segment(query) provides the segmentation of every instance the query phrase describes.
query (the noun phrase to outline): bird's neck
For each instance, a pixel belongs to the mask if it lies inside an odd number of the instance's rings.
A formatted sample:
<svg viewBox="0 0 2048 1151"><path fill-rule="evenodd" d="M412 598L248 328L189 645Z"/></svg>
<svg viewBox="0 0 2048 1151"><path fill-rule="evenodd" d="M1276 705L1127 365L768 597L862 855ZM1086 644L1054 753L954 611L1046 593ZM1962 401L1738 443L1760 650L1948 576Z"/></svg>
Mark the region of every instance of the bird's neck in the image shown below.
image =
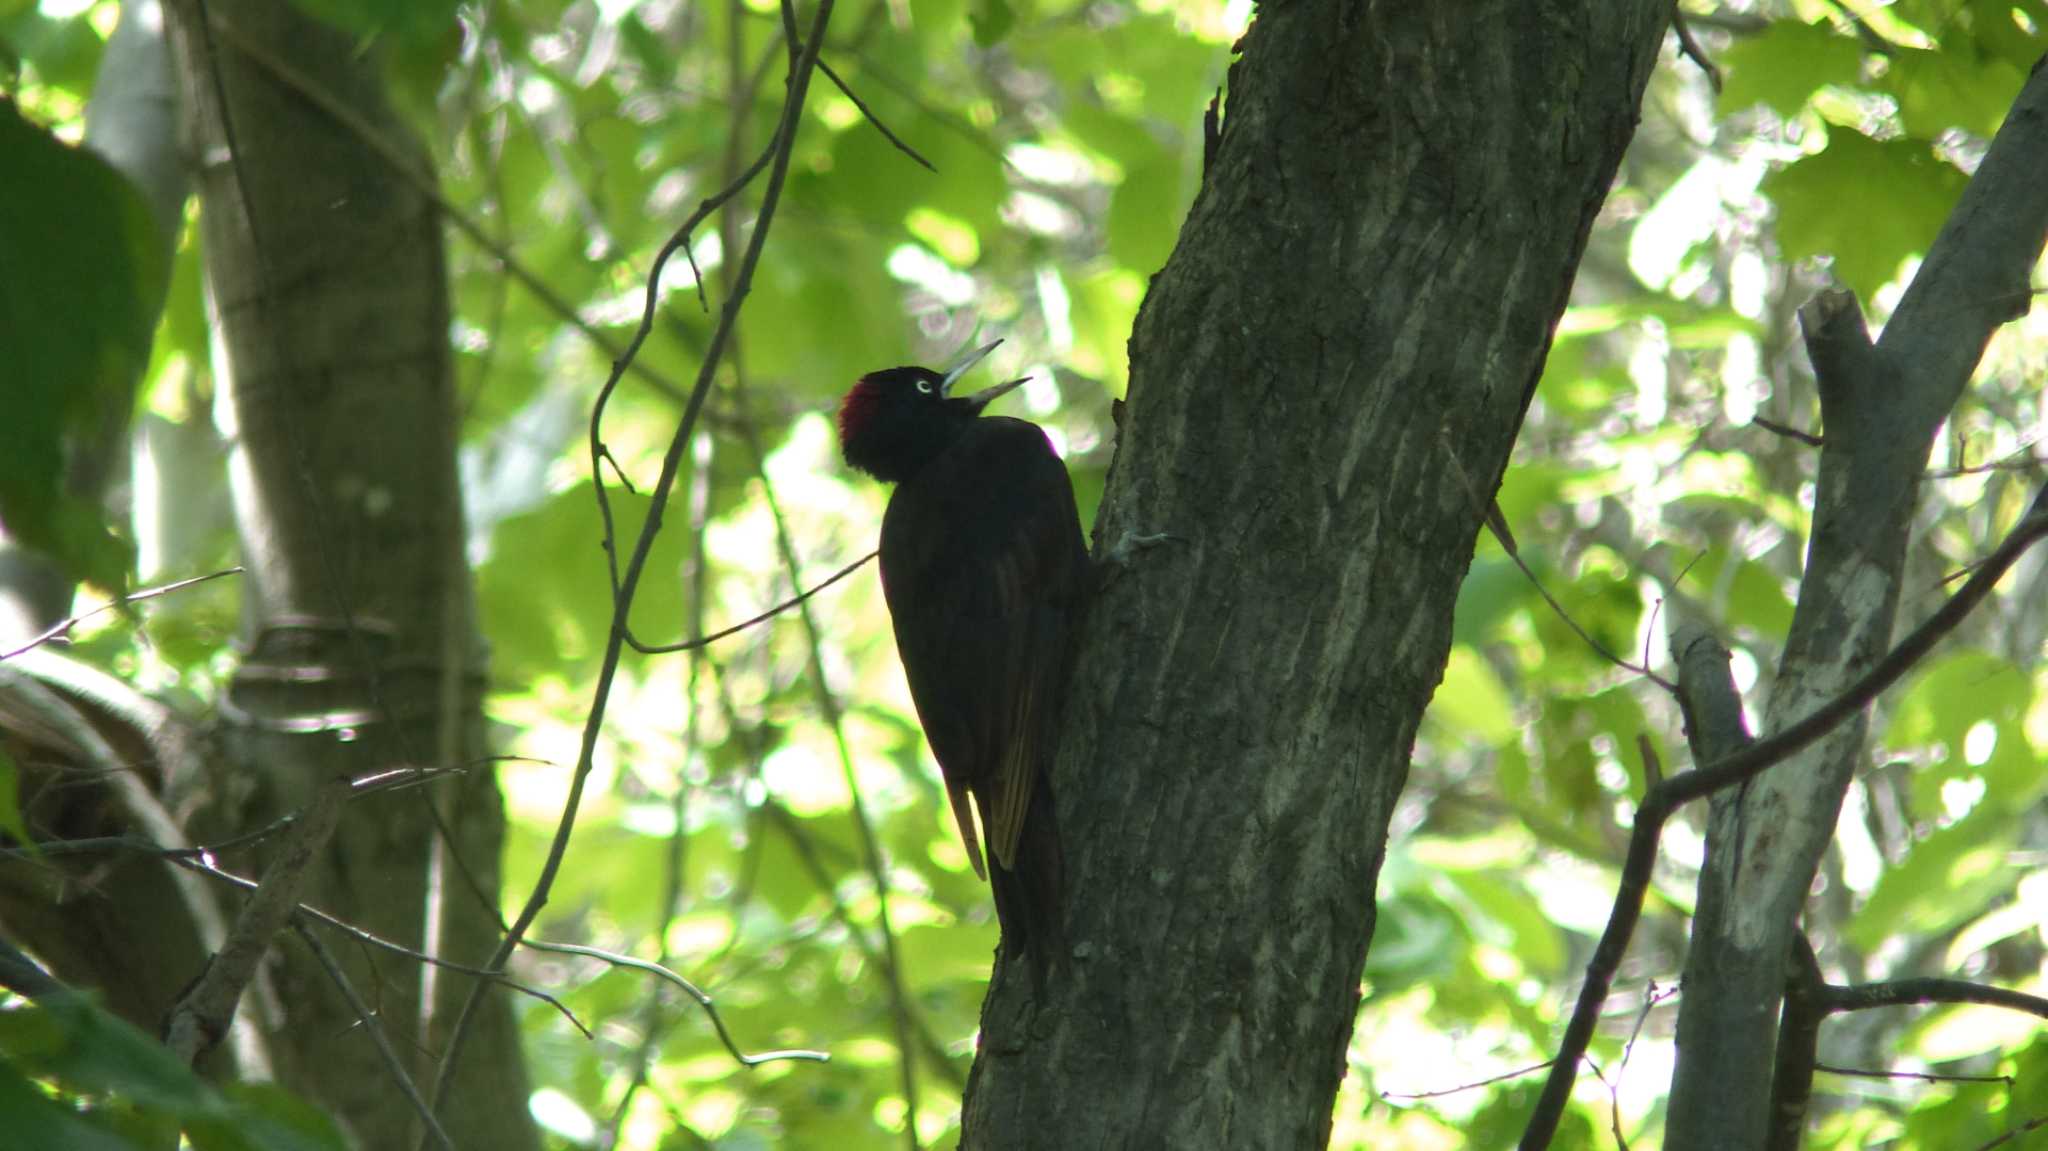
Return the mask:
<svg viewBox="0 0 2048 1151"><path fill-rule="evenodd" d="M865 459L849 461L882 481L900 484L914 478L956 442L974 421L977 412L964 406L961 410L948 410L943 419L920 420L877 429L864 454Z"/></svg>

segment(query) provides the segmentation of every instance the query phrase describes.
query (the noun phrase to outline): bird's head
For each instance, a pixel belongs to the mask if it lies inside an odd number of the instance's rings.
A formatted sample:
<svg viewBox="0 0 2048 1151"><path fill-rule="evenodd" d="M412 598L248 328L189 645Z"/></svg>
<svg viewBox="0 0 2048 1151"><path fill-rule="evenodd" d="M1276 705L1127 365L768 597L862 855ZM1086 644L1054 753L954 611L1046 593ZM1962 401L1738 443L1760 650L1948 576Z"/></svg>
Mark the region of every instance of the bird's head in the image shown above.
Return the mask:
<svg viewBox="0 0 2048 1151"><path fill-rule="evenodd" d="M942 373L920 366L895 367L872 372L860 378L840 402L838 424L842 453L848 465L891 483L908 479L945 449L991 401L1027 381L1028 377L1015 379L966 397L952 397L949 392L961 377L1002 342L997 340L967 353Z"/></svg>

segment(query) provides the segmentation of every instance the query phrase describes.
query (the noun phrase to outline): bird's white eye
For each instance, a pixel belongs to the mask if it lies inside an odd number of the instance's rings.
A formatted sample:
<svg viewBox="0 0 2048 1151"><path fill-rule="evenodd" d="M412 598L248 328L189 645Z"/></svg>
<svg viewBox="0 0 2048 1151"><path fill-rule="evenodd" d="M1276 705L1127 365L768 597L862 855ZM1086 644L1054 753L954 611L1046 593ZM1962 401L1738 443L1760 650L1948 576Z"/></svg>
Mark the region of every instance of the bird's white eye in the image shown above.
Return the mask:
<svg viewBox="0 0 2048 1151"><path fill-rule="evenodd" d="M915 386L920 393L928 395L932 393L933 389L931 382L927 380L920 379L916 381Z"/></svg>

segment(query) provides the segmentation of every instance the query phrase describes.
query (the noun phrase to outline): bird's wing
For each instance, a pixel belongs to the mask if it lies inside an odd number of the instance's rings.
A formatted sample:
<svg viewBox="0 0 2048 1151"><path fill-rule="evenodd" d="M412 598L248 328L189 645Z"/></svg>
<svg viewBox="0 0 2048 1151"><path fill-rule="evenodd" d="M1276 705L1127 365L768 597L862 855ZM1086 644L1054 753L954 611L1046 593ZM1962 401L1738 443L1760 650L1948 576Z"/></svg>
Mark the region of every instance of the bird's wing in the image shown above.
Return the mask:
<svg viewBox="0 0 2048 1151"><path fill-rule="evenodd" d="M980 805L991 851L1003 867L1012 868L1032 790L1051 750L1049 722L1061 685L1070 633L1082 603L1088 562L1067 472L1040 428L1023 421L987 416L975 422L957 443L893 494L883 527L882 573L899 649L919 715L954 798L955 813L972 856L978 856L959 791L972 791Z"/></svg>

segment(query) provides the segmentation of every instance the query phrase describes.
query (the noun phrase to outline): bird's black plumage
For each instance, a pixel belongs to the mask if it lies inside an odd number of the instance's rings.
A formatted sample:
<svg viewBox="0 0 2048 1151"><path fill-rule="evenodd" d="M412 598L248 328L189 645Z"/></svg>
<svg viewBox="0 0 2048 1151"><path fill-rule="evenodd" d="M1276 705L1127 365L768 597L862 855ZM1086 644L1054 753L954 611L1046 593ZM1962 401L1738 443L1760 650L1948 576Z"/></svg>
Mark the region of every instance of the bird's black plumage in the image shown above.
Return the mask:
<svg viewBox="0 0 2048 1151"><path fill-rule="evenodd" d="M976 871L989 876L1006 937L1042 973L1059 945L1062 865L1051 792L1050 763L1073 633L1085 600L1088 562L1067 470L1040 427L1018 419L979 416L984 405L1008 386L960 400L945 395L964 365L943 376L922 368L893 368L864 377L841 406L841 445L849 464L897 484L884 518L880 550L883 585L910 690ZM988 858L986 867L969 812L969 796L979 811Z"/></svg>

